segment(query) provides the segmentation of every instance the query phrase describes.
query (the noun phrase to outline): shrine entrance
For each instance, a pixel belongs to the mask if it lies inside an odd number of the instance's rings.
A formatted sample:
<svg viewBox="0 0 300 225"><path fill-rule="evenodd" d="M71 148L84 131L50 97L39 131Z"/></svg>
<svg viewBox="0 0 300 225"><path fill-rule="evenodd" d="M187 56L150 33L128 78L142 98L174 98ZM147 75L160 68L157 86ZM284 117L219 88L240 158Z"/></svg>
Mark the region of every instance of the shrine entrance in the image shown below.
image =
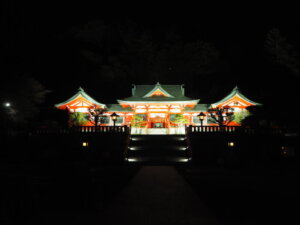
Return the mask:
<svg viewBox="0 0 300 225"><path fill-rule="evenodd" d="M167 128L167 114L165 113L150 113L149 116L148 124L148 128Z"/></svg>

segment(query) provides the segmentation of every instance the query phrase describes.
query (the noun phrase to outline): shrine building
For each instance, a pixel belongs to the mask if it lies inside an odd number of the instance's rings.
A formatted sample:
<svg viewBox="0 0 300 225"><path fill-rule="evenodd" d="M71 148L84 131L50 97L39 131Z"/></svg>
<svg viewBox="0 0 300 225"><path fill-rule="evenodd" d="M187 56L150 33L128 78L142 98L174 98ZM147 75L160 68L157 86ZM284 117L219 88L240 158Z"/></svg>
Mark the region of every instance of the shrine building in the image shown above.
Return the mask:
<svg viewBox="0 0 300 225"><path fill-rule="evenodd" d="M64 102L55 105L55 107L61 110L68 110L69 113L80 112L86 114L88 118L92 109L98 108L103 109L104 112L98 125L101 126L113 126L114 122L112 121L111 116L115 112L118 116L115 125L120 126L126 125L131 127L132 134L177 134L184 133L184 128L183 124L179 124L177 118L179 114L184 115L180 117L184 120L184 125L192 125L197 126L201 124L198 116L201 112L206 115L202 123L205 126L214 126L218 125L211 121L208 115L208 109L219 107L229 107L234 113L242 111L251 106L260 105L260 104L250 100L242 94L237 86L224 98L217 102L211 103L199 103L201 99L194 99L185 96L185 90L183 85L163 85L158 83L154 85L133 85L132 90L132 96L123 99L117 100L118 104L105 104L97 101L86 93L81 87L76 94ZM87 121L83 126L95 126L91 121ZM140 119L138 125L133 120L137 115ZM232 121L227 125L238 126L236 122Z"/></svg>

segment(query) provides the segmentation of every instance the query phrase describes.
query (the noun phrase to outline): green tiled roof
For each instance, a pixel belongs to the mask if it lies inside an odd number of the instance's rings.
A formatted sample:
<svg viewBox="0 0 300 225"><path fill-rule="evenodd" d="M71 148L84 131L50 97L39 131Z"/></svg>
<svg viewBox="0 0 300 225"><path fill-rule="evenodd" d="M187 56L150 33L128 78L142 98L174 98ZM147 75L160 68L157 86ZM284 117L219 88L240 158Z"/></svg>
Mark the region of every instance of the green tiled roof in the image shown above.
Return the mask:
<svg viewBox="0 0 300 225"><path fill-rule="evenodd" d="M58 107L66 104L74 100L80 96L84 97L86 99L94 104L101 106L107 107L105 106L107 105L98 102L87 94L81 87L77 90L79 91L73 96L67 100L61 103L55 105L55 107Z"/></svg>
<svg viewBox="0 0 300 225"><path fill-rule="evenodd" d="M118 100L118 102L171 102L181 102L194 101L198 103L199 99L192 99L184 95L184 89L183 85L162 85L158 83L155 85L135 85L132 89L132 96L121 100ZM157 96L149 97L155 90L159 89L163 92L168 96Z"/></svg>
<svg viewBox="0 0 300 225"><path fill-rule="evenodd" d="M246 97L242 94L237 86L226 96L226 97L219 101L212 104L213 105L218 105L223 103L229 100L235 96L236 95L237 95L246 101L252 104L256 105L260 105L262 104L252 101Z"/></svg>
<svg viewBox="0 0 300 225"><path fill-rule="evenodd" d="M165 98L166 97L174 98L174 96L173 96L166 91L160 84L159 82L158 82L151 91L147 93L144 97L145 98L150 98L148 97L152 98L152 96L151 96L155 91L159 90L167 96L161 96Z"/></svg>
<svg viewBox="0 0 300 225"><path fill-rule="evenodd" d="M158 83L154 85L134 85L133 90L133 96L131 97L143 97L145 96L152 91L158 89L156 88L160 88L162 89L174 97L184 96L184 89L182 85L162 85Z"/></svg>
<svg viewBox="0 0 300 225"><path fill-rule="evenodd" d="M107 107L108 112L133 112L132 108L131 107L125 108L124 108L118 104L108 104Z"/></svg>
<svg viewBox="0 0 300 225"><path fill-rule="evenodd" d="M206 112L208 109L210 105L211 104L197 104L194 108L186 107L184 108L184 112Z"/></svg>

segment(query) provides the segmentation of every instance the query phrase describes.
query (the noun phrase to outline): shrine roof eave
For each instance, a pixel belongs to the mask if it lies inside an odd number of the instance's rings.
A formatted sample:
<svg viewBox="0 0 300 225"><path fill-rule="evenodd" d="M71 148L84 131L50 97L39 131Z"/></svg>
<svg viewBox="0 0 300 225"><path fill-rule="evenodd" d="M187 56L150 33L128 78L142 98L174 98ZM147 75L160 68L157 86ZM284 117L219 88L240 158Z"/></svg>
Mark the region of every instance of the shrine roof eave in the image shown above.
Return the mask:
<svg viewBox="0 0 300 225"><path fill-rule="evenodd" d="M131 107L125 108L124 109L121 105L117 104L108 104L107 107L107 112L133 112L132 108Z"/></svg>
<svg viewBox="0 0 300 225"><path fill-rule="evenodd" d="M153 89L144 96L143 96L144 98L149 97L153 96L151 95L154 94L155 91L160 90L165 96L170 98L174 98L174 96L168 93L159 83L158 81L157 83Z"/></svg>
<svg viewBox="0 0 300 225"><path fill-rule="evenodd" d="M194 100L178 101L172 101L169 99L165 101L152 100L151 102L151 100L145 101L131 101L121 100L117 100L119 104L124 104L128 105L133 104L146 104L150 103L165 104L169 103L170 104L196 104L201 100L199 99Z"/></svg>
<svg viewBox="0 0 300 225"><path fill-rule="evenodd" d="M93 104L104 107L106 107L106 105L101 103L100 103L91 97L81 88L79 88L78 92L73 96L67 100L61 103L60 103L53 105L57 108L61 107L68 104L69 102L73 101L78 98L81 97L82 97L89 101Z"/></svg>
<svg viewBox="0 0 300 225"><path fill-rule="evenodd" d="M184 90L183 85L162 85L158 83L155 85L134 85L132 96L129 98L146 98L151 97L151 93L152 94L158 89L164 93L165 95L165 97L173 98L184 97Z"/></svg>
<svg viewBox="0 0 300 225"><path fill-rule="evenodd" d="M209 108L210 104L197 104L194 108L186 107L184 108L184 112L207 112L208 108Z"/></svg>
<svg viewBox="0 0 300 225"><path fill-rule="evenodd" d="M219 101L212 104L212 106L216 106L222 104L226 102L235 96L237 96L253 105L257 105L258 106L263 104L259 103L253 101L249 99L241 93L238 87L236 86L226 97Z"/></svg>

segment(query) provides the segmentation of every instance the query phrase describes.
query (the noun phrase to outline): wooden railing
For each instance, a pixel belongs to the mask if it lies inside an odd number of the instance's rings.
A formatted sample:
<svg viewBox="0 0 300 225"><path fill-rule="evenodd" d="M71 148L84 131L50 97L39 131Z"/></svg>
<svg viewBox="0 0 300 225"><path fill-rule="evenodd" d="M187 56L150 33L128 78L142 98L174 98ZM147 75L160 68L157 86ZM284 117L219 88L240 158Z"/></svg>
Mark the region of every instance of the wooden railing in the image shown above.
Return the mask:
<svg viewBox="0 0 300 225"><path fill-rule="evenodd" d="M218 126L189 126L188 128L187 126L187 131L190 132L222 132L234 132L239 130L241 128L238 126L226 126L222 127Z"/></svg>
<svg viewBox="0 0 300 225"><path fill-rule="evenodd" d="M239 126L222 126L224 127L218 126L190 126L186 127L186 133L237 133L256 134L284 134L284 130L279 128L266 128L268 129L262 128L251 128Z"/></svg>
<svg viewBox="0 0 300 225"><path fill-rule="evenodd" d="M62 128L44 128L35 130L34 134L62 134L81 133L130 133L130 128L127 126L100 126L94 127L96 126L82 126L82 127Z"/></svg>

